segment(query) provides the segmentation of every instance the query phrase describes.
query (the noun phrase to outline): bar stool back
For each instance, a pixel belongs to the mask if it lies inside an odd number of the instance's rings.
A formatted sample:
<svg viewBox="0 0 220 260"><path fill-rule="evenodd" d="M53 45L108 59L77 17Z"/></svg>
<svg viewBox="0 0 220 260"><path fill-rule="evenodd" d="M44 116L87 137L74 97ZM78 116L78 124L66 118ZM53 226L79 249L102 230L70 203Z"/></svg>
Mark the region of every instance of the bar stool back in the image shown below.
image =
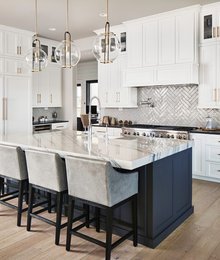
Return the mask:
<svg viewBox="0 0 220 260"><path fill-rule="evenodd" d="M50 152L46 152L35 150L25 150L28 171L29 181L29 205L28 209L27 230L30 231L31 227L31 218L34 217L56 227L55 244L58 245L60 237L60 230L65 227L68 223L61 224L62 210L63 195L67 192L67 183L66 174L65 163L58 154ZM56 218L56 223L44 217L37 215L41 213L46 210L51 211L51 193L56 194L56 211L57 209ZM48 192L48 200L41 202L36 205L34 202L34 197L35 189L42 190ZM47 202L49 206L33 212L33 206L41 205Z"/></svg>
<svg viewBox="0 0 220 260"><path fill-rule="evenodd" d="M25 195L27 196L27 191L25 191L25 185L27 189L28 182L28 178L25 154L20 147L5 145L0 145L0 184L1 188L0 193L0 199L1 197L0 203L7 206L11 208L17 208L17 226L21 226L21 216L23 211L28 210L23 208L23 196ZM18 190L12 191L5 191L5 183L7 186L8 182L4 183L4 179L14 181L18 181ZM18 197L18 206L11 205L8 201L15 198ZM27 202L27 197L26 199Z"/></svg>
<svg viewBox="0 0 220 260"><path fill-rule="evenodd" d="M71 234L75 235L88 240L106 248L106 259L110 260L111 250L130 236L133 235L133 242L134 246L137 246L137 204L138 182L138 172L120 173L113 168L110 163L105 161L85 159L67 156L66 159L67 176L69 200L67 237L66 248L68 252L70 250ZM106 233L106 243L104 243L79 232L77 231L84 225L81 225L72 229L72 225L70 221L73 217L74 201L76 198L85 201L89 204L107 210ZM113 210L130 200L132 200L132 211L133 227L131 231L114 243L112 245L112 226ZM100 222L98 218L96 221L96 230L99 231Z"/></svg>

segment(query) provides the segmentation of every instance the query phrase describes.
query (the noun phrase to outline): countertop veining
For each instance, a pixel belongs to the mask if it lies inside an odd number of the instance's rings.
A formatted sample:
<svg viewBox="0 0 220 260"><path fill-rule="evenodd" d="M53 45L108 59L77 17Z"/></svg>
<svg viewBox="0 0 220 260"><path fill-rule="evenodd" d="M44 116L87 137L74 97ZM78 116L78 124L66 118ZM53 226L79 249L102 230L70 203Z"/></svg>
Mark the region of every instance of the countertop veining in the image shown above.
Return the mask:
<svg viewBox="0 0 220 260"><path fill-rule="evenodd" d="M60 156L64 157L67 155L77 156L86 158L101 159L106 160L111 162L113 166L131 170L142 166L176 153L192 147L192 141L180 140L152 138L123 137L105 140L105 138L98 136L93 136L91 142L84 133L71 130L64 130L64 131L25 135L18 134L12 135L0 136L0 143L21 146L22 149L36 149L46 151L57 152Z"/></svg>

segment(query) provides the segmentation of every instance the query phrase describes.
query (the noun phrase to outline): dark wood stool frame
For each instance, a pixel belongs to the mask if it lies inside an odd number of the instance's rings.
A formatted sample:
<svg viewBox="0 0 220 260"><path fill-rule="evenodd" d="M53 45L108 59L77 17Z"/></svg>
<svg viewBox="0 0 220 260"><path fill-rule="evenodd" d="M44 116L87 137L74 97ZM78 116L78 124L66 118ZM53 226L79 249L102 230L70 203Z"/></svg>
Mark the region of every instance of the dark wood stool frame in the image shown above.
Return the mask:
<svg viewBox="0 0 220 260"><path fill-rule="evenodd" d="M133 244L136 248L137 244L137 194L136 194L126 199L111 207L106 206L85 200L71 196L69 194L68 214L68 224L67 228L66 249L68 251L70 251L71 239L71 235L74 235L96 244L105 248L106 249L105 256L106 260L111 260L111 252L114 248L133 235ZM106 241L105 243L92 237L86 235L77 231L84 227L88 224L86 222L79 225L73 228L72 227L72 220L74 216L75 199L79 200L87 204L95 207L95 218L89 220L89 223L95 221L96 231L99 232L100 230L100 209L104 209L107 213L106 218ZM113 210L124 204L128 202L128 201L132 201L132 230L130 231L112 244L112 232L113 214Z"/></svg>
<svg viewBox="0 0 220 260"><path fill-rule="evenodd" d="M67 226L68 222L61 224L62 217L62 213L63 199L64 194L67 194L67 190L60 192L59 192L52 190L39 186L33 184L29 184L29 203L27 217L27 231L31 231L31 221L32 217L33 217L44 222L53 226L55 226L56 230L55 239L55 244L59 246L60 234L61 229ZM35 189L47 192L47 199L43 201L38 203L34 203L34 199ZM37 215L41 213L48 210L49 214L50 213L52 208L56 207L56 222L52 221L49 219L39 215ZM72 222L78 221L79 220L83 218L86 218L86 222L87 222L89 211L88 207L84 206L84 213L72 220ZM51 194L55 194L56 196L56 203L55 205L51 205ZM43 204L47 204L47 206L33 212L33 208L38 206L45 205Z"/></svg>
<svg viewBox="0 0 220 260"><path fill-rule="evenodd" d="M0 204L4 205L10 208L18 210L17 211L17 226L21 226L21 221L22 213L28 210L28 208L23 208L23 198L25 195L25 200L27 204L28 202L28 179L23 180L19 180L9 177L2 175L0 175ZM13 191L5 191L5 186L8 186L8 183L4 181L6 180L10 180L18 182L18 189L17 189ZM8 202L9 200L16 199L14 198L18 198L18 205L16 206Z"/></svg>

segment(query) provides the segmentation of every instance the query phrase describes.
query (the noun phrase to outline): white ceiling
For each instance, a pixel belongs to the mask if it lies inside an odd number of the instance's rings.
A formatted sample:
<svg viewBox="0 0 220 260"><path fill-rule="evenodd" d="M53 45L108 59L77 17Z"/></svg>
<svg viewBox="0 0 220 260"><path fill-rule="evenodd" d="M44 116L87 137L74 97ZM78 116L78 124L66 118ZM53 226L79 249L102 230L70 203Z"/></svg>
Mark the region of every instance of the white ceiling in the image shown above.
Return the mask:
<svg viewBox="0 0 220 260"><path fill-rule="evenodd" d="M137 0L109 0L109 12L111 25L117 25L124 21L162 12L195 4L203 4L215 2L218 0ZM69 0L70 10L70 30L73 39L78 39L94 35L93 30L101 28L104 26L105 18L101 18L98 14L105 11L106 0ZM60 41L63 37L63 33L65 29L65 12L66 0L38 0L39 13L38 17L39 21L39 32L41 36ZM27 30L34 31L34 0L0 0L0 24L2 24ZM57 30L53 33L47 29L54 26Z"/></svg>

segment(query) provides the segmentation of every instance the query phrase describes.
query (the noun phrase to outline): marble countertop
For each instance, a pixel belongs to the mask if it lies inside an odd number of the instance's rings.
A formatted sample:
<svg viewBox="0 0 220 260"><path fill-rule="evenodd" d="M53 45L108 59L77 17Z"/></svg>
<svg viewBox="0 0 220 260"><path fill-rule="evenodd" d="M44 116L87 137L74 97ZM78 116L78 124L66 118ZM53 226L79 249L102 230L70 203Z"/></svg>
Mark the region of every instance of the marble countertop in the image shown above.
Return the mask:
<svg viewBox="0 0 220 260"><path fill-rule="evenodd" d="M71 130L64 130L62 131L57 131L37 134L23 135L19 134L13 135L0 136L0 144L7 144L19 146L24 150L30 148L45 151L57 152L60 156L64 157L67 155L77 156L86 158L101 159L109 161L116 167L131 170L137 168L168 156L192 147L192 141L155 138L127 137L123 137L107 140L101 136L93 136L91 141L84 133Z"/></svg>

